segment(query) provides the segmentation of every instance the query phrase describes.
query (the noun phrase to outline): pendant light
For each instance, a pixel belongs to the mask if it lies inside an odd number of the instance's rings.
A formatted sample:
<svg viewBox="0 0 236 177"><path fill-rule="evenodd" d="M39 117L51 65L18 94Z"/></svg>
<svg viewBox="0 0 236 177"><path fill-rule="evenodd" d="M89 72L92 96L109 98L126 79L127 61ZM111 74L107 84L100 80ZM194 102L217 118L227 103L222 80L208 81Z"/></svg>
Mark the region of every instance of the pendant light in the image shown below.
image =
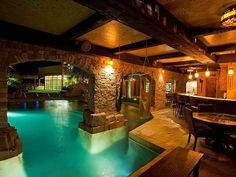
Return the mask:
<svg viewBox="0 0 236 177"><path fill-rule="evenodd" d="M205 72L205 76L208 77L210 76L210 72L207 66L207 70Z"/></svg>
<svg viewBox="0 0 236 177"><path fill-rule="evenodd" d="M196 77L194 78L199 78L199 73L196 71L194 75Z"/></svg>
<svg viewBox="0 0 236 177"><path fill-rule="evenodd" d="M192 77L191 71L189 75L188 74L188 79L191 80L192 80L193 76Z"/></svg>
<svg viewBox="0 0 236 177"><path fill-rule="evenodd" d="M233 76L234 72L234 70L232 66L232 62L228 70L228 74L229 76Z"/></svg>

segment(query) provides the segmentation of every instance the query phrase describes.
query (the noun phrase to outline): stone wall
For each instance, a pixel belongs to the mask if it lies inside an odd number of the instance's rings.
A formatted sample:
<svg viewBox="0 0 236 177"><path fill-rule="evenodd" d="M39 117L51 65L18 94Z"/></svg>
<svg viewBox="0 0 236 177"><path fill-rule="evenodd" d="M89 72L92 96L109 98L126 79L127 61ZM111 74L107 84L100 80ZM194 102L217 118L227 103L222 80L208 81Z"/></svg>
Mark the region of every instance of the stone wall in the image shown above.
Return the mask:
<svg viewBox="0 0 236 177"><path fill-rule="evenodd" d="M154 108L157 110L163 108L165 105L165 84L166 80L177 80L177 91L183 92L185 87L185 83L179 86L178 81L187 77L182 74L167 71L163 74L161 68L157 69L158 68L143 67L143 66L126 63L118 60L113 60L114 64L112 68L107 67L107 62L110 58L87 55L76 52L60 50L52 48L45 47L24 43L12 41L2 40L0 42L0 63L4 63L4 66L1 67L1 71L6 71L6 66L19 63L23 63L29 61L34 61L45 60L66 62L75 65L88 72L90 76L90 83L89 90L90 88L89 106L90 110L98 113L101 112L115 112L115 104L117 91L120 85L121 77L124 75L129 74L133 72L144 72L149 74L155 81L155 99L154 97L155 103ZM0 99L6 99L6 94L2 94ZM2 87L6 87L4 81L3 82ZM6 104L6 102L2 102L2 104Z"/></svg>

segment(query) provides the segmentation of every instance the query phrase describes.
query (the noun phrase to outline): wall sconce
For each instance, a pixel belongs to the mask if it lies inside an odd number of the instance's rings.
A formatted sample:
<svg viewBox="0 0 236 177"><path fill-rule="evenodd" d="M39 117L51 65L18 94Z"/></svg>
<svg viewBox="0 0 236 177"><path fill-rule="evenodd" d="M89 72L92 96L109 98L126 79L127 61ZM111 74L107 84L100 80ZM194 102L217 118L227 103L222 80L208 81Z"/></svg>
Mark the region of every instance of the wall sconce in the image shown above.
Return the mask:
<svg viewBox="0 0 236 177"><path fill-rule="evenodd" d="M194 75L196 77L194 78L199 78L199 73L196 71Z"/></svg>
<svg viewBox="0 0 236 177"><path fill-rule="evenodd" d="M234 72L234 70L232 66L232 62L231 65L228 70L228 74L229 76L233 76Z"/></svg>
<svg viewBox="0 0 236 177"><path fill-rule="evenodd" d="M107 65L112 66L113 64L113 63L112 59L111 59L107 61Z"/></svg>
<svg viewBox="0 0 236 177"><path fill-rule="evenodd" d="M163 68L162 71L163 75L165 72L165 70Z"/></svg>
<svg viewBox="0 0 236 177"><path fill-rule="evenodd" d="M205 73L205 76L208 77L210 76L210 72L208 68L207 69Z"/></svg>

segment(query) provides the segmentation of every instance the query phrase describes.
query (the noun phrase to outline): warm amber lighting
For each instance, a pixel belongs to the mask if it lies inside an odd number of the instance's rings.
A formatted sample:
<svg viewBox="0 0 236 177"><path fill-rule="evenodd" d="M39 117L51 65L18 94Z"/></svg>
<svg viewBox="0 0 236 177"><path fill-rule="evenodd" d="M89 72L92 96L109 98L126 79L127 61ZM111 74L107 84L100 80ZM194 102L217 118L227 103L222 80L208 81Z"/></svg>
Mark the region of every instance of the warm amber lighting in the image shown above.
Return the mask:
<svg viewBox="0 0 236 177"><path fill-rule="evenodd" d="M113 64L113 62L111 58L109 61L108 59L107 65L112 66Z"/></svg>
<svg viewBox="0 0 236 177"><path fill-rule="evenodd" d="M190 81L193 77L191 73L190 73L188 77L189 80L190 78Z"/></svg>
<svg viewBox="0 0 236 177"><path fill-rule="evenodd" d="M223 26L228 27L232 26L236 26L236 5L232 5L234 6L229 7L224 13L221 18L221 22Z"/></svg>
<svg viewBox="0 0 236 177"><path fill-rule="evenodd" d="M234 72L233 68L231 66L228 70L228 74L229 76L233 76Z"/></svg>
<svg viewBox="0 0 236 177"><path fill-rule="evenodd" d="M163 75L165 72L165 70L163 68L162 71Z"/></svg>
<svg viewBox="0 0 236 177"><path fill-rule="evenodd" d="M194 78L199 78L199 73L196 71L194 75L196 77Z"/></svg>
<svg viewBox="0 0 236 177"><path fill-rule="evenodd" d="M205 76L208 77L210 76L210 72L208 68L207 69L205 73Z"/></svg>

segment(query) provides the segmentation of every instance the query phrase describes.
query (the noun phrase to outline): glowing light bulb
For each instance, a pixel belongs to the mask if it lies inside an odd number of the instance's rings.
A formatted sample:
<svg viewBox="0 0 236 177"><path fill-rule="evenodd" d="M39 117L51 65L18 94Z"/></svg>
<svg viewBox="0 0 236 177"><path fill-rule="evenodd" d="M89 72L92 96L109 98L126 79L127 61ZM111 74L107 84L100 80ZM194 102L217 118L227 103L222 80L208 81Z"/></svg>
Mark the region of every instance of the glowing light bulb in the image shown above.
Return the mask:
<svg viewBox="0 0 236 177"><path fill-rule="evenodd" d="M165 70L163 68L162 71L163 75L165 72Z"/></svg>
<svg viewBox="0 0 236 177"><path fill-rule="evenodd" d="M188 77L190 80L193 78L191 72Z"/></svg>
<svg viewBox="0 0 236 177"><path fill-rule="evenodd" d="M199 78L199 73L196 71L195 75L194 73L195 78Z"/></svg>
<svg viewBox="0 0 236 177"><path fill-rule="evenodd" d="M234 71L232 67L231 66L228 70L228 75L231 76L234 74Z"/></svg>
<svg viewBox="0 0 236 177"><path fill-rule="evenodd" d="M113 64L113 62L111 58L107 63L107 65L112 66Z"/></svg>
<svg viewBox="0 0 236 177"><path fill-rule="evenodd" d="M210 76L210 72L208 68L207 69L205 73L205 76L208 77Z"/></svg>

